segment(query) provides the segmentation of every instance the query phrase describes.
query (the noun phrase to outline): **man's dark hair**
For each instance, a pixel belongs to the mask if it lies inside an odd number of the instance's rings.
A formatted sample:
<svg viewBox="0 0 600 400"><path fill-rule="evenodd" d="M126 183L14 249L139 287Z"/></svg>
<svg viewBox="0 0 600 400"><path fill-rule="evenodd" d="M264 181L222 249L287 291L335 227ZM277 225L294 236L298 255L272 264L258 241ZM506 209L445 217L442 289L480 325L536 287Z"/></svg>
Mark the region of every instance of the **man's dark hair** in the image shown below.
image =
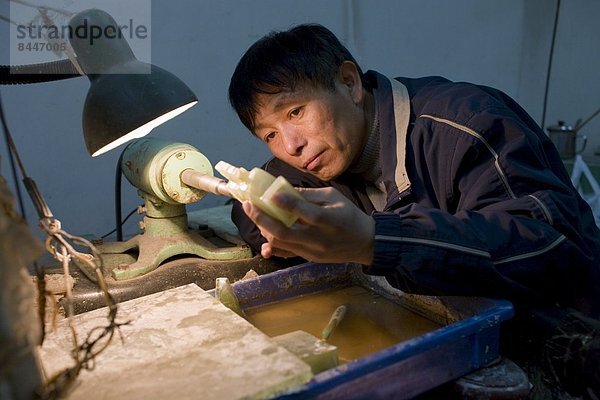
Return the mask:
<svg viewBox="0 0 600 400"><path fill-rule="evenodd" d="M274 31L265 36L252 45L241 58L232 76L229 88L229 100L242 122L249 130L253 131L255 117L257 110L256 98L258 94L275 94L286 91L293 91L302 85L334 91L336 74L344 61L352 61L357 67L362 79L363 73L354 58L331 31L319 24L302 24L285 31Z"/></svg>

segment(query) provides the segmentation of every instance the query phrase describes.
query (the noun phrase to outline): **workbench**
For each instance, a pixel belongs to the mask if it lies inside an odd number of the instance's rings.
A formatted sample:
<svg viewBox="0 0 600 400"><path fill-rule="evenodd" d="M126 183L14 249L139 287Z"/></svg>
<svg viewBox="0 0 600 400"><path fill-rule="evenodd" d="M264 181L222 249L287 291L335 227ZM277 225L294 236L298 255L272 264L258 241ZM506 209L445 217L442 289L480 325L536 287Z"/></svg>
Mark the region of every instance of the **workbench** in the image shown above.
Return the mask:
<svg viewBox="0 0 600 400"><path fill-rule="evenodd" d="M223 399L280 397L285 398L349 398L380 397L411 398L483 367L500 359L499 338L501 323L513 316L510 302L478 298L412 296L393 288L382 278L375 278L362 274L359 266L351 264L317 264L282 265L257 256L247 260L229 261L213 261L187 257L170 261L145 276L122 282L109 281L110 291L119 302L119 320L132 322L122 327L123 341L115 337L109 349L98 357L96 369L82 372L79 386L73 391L72 398L97 398L100 393L106 398L216 398ZM442 325L439 329L313 376L306 364L284 350L263 333L214 299L212 290L216 276L229 276L242 308L254 307L337 287L359 285L382 295ZM80 277L74 288L77 312L74 323L79 332L86 332L106 320L107 310L102 308L102 298L89 282ZM72 363L68 353L70 334L63 320L56 335L50 335L41 351L50 375ZM190 218L192 229L206 229L193 225L199 220L220 229L231 229L228 206L214 210L206 210ZM257 278L239 281L250 268L259 274Z"/></svg>

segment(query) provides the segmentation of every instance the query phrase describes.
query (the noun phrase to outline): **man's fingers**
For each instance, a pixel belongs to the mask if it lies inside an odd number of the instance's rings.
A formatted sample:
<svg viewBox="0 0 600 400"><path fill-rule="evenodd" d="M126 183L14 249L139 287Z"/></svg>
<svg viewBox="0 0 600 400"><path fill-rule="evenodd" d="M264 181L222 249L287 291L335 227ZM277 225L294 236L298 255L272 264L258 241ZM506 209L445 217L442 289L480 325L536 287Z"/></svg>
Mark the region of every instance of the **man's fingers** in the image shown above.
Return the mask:
<svg viewBox="0 0 600 400"><path fill-rule="evenodd" d="M314 203L305 199L304 200L285 193L277 193L271 198L275 205L285 210L298 214L300 220L310 224L318 224L321 219L322 209L321 211L320 203Z"/></svg>
<svg viewBox="0 0 600 400"><path fill-rule="evenodd" d="M249 201L245 201L243 204L243 208L245 212L248 216L259 228L265 237L263 231L271 233L275 233L279 230L284 226L281 222L271 217L263 211L258 207Z"/></svg>
<svg viewBox="0 0 600 400"><path fill-rule="evenodd" d="M318 225L319 215L322 212L319 206L300 200L299 205L294 202L297 211L301 220L309 224L300 223L295 224L290 227L285 226L279 221L271 217L247 200L243 205L243 209L249 217L257 226L269 245L268 248L261 249L261 254L266 258L273 255L283 256L302 255L298 253L300 247L306 239L307 230L310 230L312 225ZM285 254L279 255L280 251L285 251Z"/></svg>
<svg viewBox="0 0 600 400"><path fill-rule="evenodd" d="M263 243L261 247L261 256L266 259L270 258L273 255L272 248L271 244L268 242L267 243Z"/></svg>
<svg viewBox="0 0 600 400"><path fill-rule="evenodd" d="M294 240L296 233L292 228L288 228L279 221L271 217L250 202L246 200L243 204L243 209L251 220L256 224L260 231L262 236L270 242L273 242L277 238L284 240L290 241Z"/></svg>
<svg viewBox="0 0 600 400"><path fill-rule="evenodd" d="M296 257L297 255L295 253L275 247L272 243L266 242L261 247L261 254L264 258L268 258L272 256L280 257L285 258Z"/></svg>
<svg viewBox="0 0 600 400"><path fill-rule="evenodd" d="M306 201L316 204L321 205L325 205L337 201L342 194L333 187L327 187L323 188L296 188L296 189Z"/></svg>

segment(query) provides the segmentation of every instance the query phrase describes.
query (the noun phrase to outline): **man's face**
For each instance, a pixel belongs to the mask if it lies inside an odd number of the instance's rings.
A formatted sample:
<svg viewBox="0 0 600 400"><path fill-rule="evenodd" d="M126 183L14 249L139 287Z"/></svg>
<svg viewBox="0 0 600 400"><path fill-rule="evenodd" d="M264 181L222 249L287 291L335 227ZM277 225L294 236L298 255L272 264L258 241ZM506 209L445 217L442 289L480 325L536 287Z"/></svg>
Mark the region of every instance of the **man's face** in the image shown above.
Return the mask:
<svg viewBox="0 0 600 400"><path fill-rule="evenodd" d="M275 157L300 170L311 174L322 180L327 181L335 178L344 172L357 157L364 145L367 133L367 127L363 103L362 86L357 88L341 79L336 80L335 90L311 88L301 88L293 92L284 92L272 95L262 94L257 97L258 111L255 117L255 126L254 133L266 143ZM361 93L357 95L358 88Z"/></svg>

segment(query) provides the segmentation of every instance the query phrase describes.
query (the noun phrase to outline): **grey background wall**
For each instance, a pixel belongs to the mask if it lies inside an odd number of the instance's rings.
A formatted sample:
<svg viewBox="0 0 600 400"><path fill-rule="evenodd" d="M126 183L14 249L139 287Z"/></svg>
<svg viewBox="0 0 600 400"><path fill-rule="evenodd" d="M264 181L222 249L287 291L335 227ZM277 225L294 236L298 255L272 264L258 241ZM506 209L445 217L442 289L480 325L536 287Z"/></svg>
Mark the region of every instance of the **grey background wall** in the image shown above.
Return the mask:
<svg viewBox="0 0 600 400"><path fill-rule="evenodd" d="M229 80L238 59L248 46L269 31L307 22L320 22L335 32L355 54L364 69L375 69L387 74L409 76L442 75L453 80L464 80L500 88L516 99L541 124L544 94L556 6L556 0L257 0L184 0L156 1L152 2L152 62L174 73L187 83L200 99L198 105L152 132L151 136L193 144L214 163L221 160L249 168L261 164L268 156L267 148L246 132L228 105L226 94ZM114 228L113 188L115 166L121 149L93 159L87 155L81 133L81 109L89 84L85 77L51 83L16 86L0 86L0 92L9 125L29 174L36 180L54 213L68 230L77 234L101 235ZM545 126L555 124L559 118L573 124L577 118L586 118L600 106L600 0L562 0L549 88ZM589 140L585 155L588 160L595 161L594 151L600 146L600 121L600 116L584 128ZM141 203L134 188L123 182L123 209L125 213ZM9 65L7 24L0 20L0 63ZM0 141L1 174L12 183L5 143ZM188 208L195 209L223 204L226 198L209 196ZM28 219L33 227L37 224L33 209L26 198ZM137 233L136 223L128 222L125 233ZM9 15L8 2L0 4L0 15Z"/></svg>

